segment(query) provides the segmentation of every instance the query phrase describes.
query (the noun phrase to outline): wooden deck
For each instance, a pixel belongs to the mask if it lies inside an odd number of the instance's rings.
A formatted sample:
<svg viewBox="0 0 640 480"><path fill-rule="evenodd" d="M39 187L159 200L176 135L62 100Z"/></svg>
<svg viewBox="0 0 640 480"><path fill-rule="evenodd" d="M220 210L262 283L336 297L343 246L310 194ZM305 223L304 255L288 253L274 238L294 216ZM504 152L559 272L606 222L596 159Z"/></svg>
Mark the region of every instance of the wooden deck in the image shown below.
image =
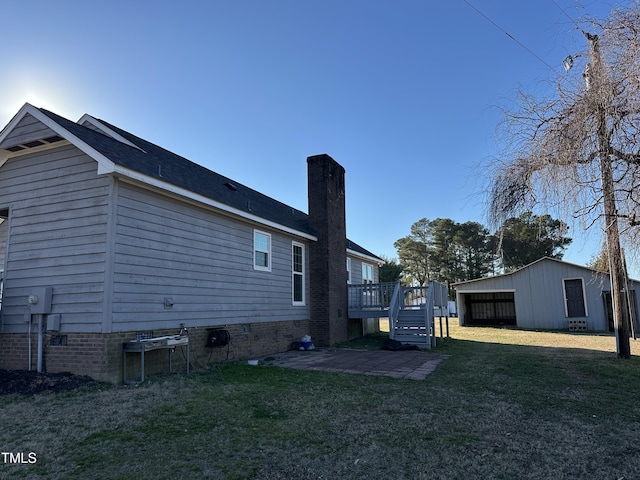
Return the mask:
<svg viewBox="0 0 640 480"><path fill-rule="evenodd" d="M381 283L371 284L348 285L348 308L349 318L374 318L387 317L392 295L396 287L397 283Z"/></svg>
<svg viewBox="0 0 640 480"><path fill-rule="evenodd" d="M387 283L352 285L348 286L349 318L389 318L389 336L404 343L413 344L423 348L430 348L435 341L435 334L434 321L435 316L442 317L448 317L448 299L446 286L438 282L431 281L428 286L414 287L403 287L398 283Z"/></svg>

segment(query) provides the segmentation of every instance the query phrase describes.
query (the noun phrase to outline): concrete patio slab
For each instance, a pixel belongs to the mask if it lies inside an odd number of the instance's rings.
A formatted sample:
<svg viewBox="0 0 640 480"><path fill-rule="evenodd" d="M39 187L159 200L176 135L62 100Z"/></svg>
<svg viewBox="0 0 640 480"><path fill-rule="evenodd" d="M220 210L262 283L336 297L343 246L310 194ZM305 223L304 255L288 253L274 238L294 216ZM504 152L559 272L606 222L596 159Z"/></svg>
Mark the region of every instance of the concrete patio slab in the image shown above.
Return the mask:
<svg viewBox="0 0 640 480"><path fill-rule="evenodd" d="M439 366L449 356L438 354L434 354L416 350L397 351L379 350L345 349L320 348L312 351L291 351L266 357L260 360L260 364L277 366L298 369L385 376L396 378L404 378L416 380L423 380Z"/></svg>

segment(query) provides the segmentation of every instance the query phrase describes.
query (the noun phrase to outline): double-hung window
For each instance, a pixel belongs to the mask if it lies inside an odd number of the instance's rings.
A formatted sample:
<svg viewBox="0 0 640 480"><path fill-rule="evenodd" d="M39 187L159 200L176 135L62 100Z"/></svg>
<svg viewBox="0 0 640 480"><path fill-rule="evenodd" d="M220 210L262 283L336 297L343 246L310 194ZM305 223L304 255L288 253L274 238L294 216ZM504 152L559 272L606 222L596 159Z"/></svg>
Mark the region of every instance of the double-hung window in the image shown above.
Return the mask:
<svg viewBox="0 0 640 480"><path fill-rule="evenodd" d="M304 245L293 241L292 246L292 301L293 305L305 305L305 291L304 287L305 281L305 252Z"/></svg>
<svg viewBox="0 0 640 480"><path fill-rule="evenodd" d="M365 284L369 284L373 283L373 266L370 264L362 263L362 283Z"/></svg>
<svg viewBox="0 0 640 480"><path fill-rule="evenodd" d="M254 230L254 270L271 271L271 235L267 233L258 230Z"/></svg>

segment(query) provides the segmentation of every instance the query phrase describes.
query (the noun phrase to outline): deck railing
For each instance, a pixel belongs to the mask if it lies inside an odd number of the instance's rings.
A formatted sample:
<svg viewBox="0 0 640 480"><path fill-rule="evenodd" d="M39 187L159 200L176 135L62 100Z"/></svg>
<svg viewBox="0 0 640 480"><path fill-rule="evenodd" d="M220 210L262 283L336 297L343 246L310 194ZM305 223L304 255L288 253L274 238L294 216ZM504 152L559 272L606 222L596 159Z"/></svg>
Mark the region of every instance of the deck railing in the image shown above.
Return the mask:
<svg viewBox="0 0 640 480"><path fill-rule="evenodd" d="M388 309L397 283L373 283L371 284L348 285L348 303L350 311L369 310L384 310Z"/></svg>
<svg viewBox="0 0 640 480"><path fill-rule="evenodd" d="M401 309L420 309L425 307L427 300L429 290L429 286L409 287L401 287L399 283L393 282L380 283L348 285L348 303L350 309L361 310L387 310L392 303L393 296L397 290L400 296L397 300ZM435 282L431 282L431 288L437 291L434 299L436 305L441 305L440 297L444 298L444 305L446 305L446 286L443 293L438 287L442 285Z"/></svg>
<svg viewBox="0 0 640 480"><path fill-rule="evenodd" d="M349 315L355 318L362 315L395 318L400 310L419 310L426 309L428 304L431 309L441 310L447 307L447 286L433 281L427 285L419 287L403 287L398 283L368 283L348 286Z"/></svg>
<svg viewBox="0 0 640 480"><path fill-rule="evenodd" d="M403 298L403 302L401 306L402 309L423 309L427 302L428 286L420 286L418 287L402 287Z"/></svg>

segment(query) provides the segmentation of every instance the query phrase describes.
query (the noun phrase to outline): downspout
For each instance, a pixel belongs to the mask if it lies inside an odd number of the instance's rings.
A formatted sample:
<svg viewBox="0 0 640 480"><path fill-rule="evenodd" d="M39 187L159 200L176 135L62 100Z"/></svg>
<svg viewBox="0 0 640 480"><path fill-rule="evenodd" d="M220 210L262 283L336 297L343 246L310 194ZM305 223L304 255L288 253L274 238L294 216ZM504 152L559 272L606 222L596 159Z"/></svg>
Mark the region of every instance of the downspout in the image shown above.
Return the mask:
<svg viewBox="0 0 640 480"><path fill-rule="evenodd" d="M33 317L31 313L31 309L28 307L24 310L23 319L28 325L27 344L28 342L28 370L31 371L32 367L32 323Z"/></svg>
<svg viewBox="0 0 640 480"><path fill-rule="evenodd" d="M37 362L37 372L42 374L43 352L43 314L38 314L38 339Z"/></svg>
<svg viewBox="0 0 640 480"><path fill-rule="evenodd" d="M32 339L31 336L31 323L32 319L31 317L30 310L27 310L26 313L28 324L28 369L30 372L32 368L31 361L31 353L32 355L31 348Z"/></svg>

